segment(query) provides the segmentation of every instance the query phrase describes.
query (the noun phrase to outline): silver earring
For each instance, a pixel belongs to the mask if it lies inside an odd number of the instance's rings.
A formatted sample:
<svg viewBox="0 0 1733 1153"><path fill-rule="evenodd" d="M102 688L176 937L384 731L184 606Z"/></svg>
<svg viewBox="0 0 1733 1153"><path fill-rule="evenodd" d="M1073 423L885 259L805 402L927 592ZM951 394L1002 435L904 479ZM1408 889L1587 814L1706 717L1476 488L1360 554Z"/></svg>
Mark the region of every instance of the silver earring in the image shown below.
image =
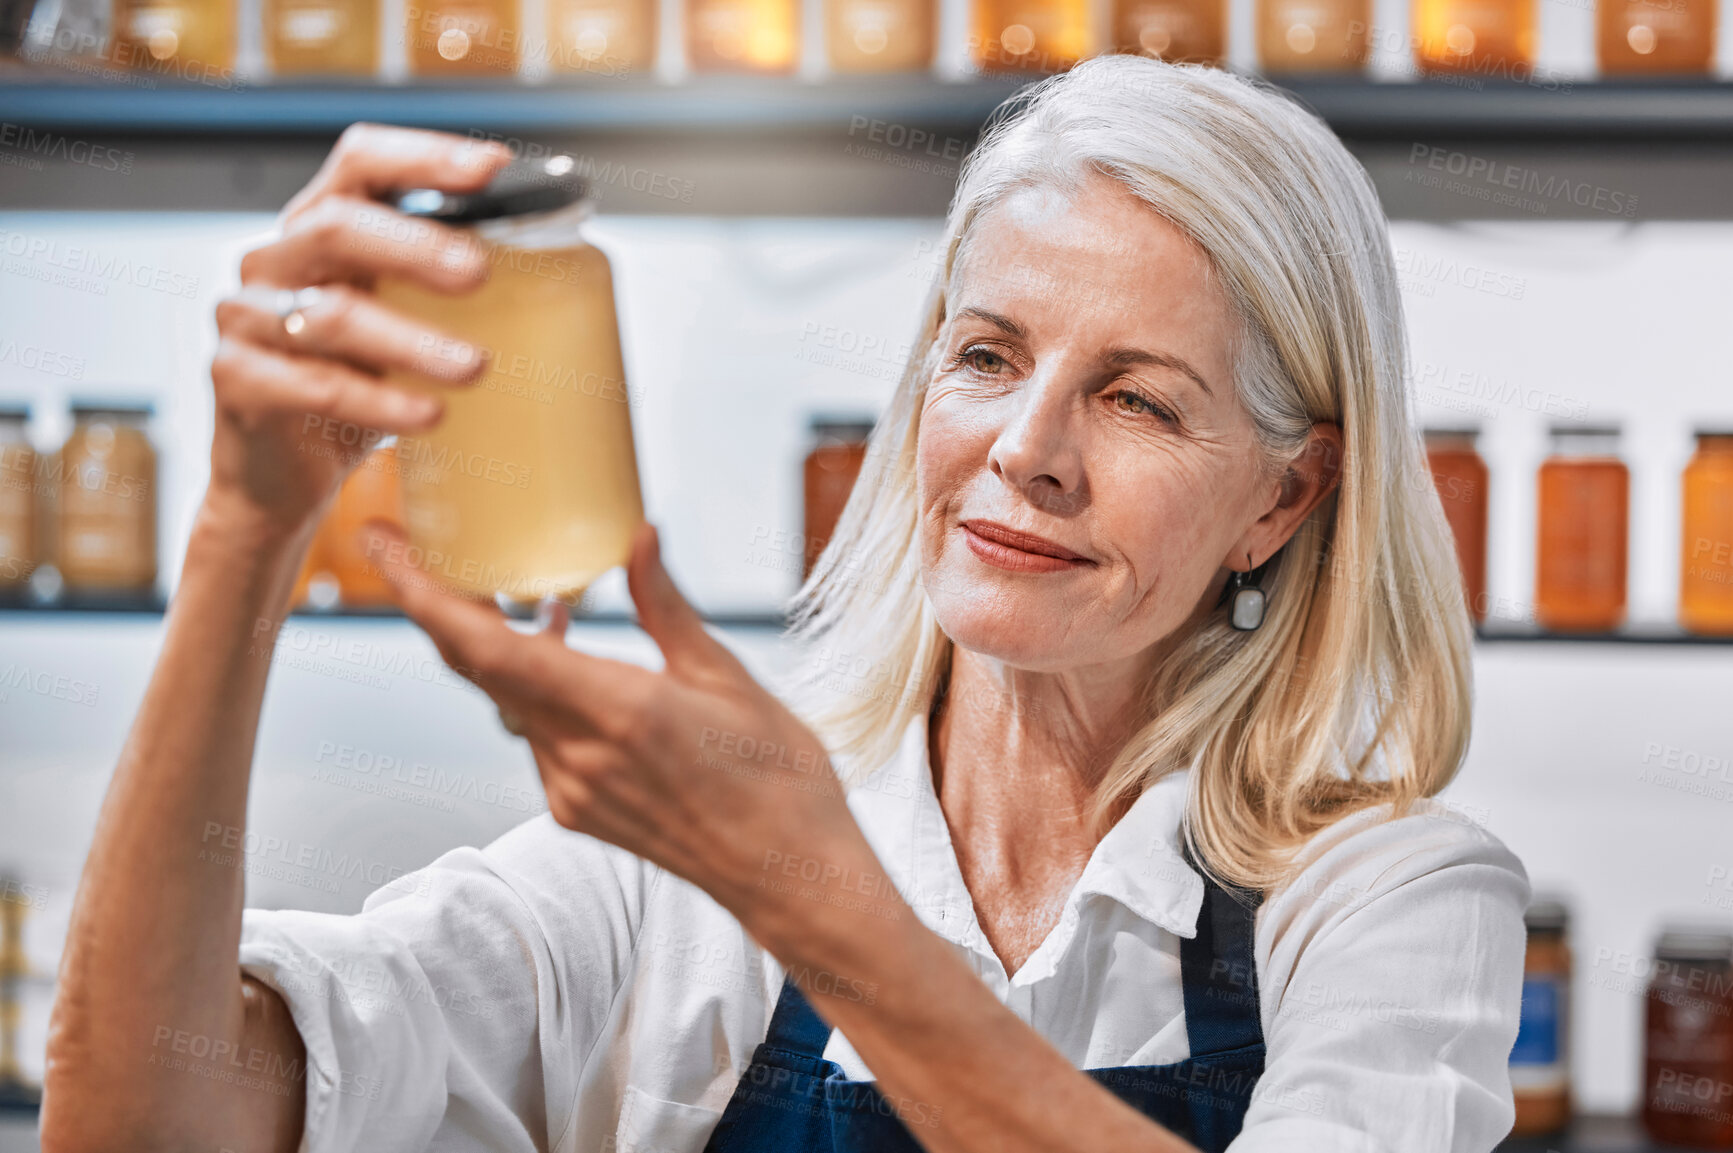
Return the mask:
<svg viewBox="0 0 1733 1153"><path fill-rule="evenodd" d="M1264 617L1266 602L1265 593L1256 585L1248 582L1248 574L1236 571L1231 574L1228 590L1230 610L1230 623L1233 629L1246 632L1253 631L1260 627Z"/></svg>

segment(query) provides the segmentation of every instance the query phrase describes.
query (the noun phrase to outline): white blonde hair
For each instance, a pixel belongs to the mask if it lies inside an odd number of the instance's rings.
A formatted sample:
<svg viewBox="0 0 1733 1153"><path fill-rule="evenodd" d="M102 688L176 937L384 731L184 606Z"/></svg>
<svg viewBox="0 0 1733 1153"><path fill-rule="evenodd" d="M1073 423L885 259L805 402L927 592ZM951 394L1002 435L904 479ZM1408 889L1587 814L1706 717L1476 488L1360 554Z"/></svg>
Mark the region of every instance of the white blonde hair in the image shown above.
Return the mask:
<svg viewBox="0 0 1733 1153"><path fill-rule="evenodd" d="M1284 472L1297 460L1314 422L1336 422L1344 435L1338 489L1313 510L1267 568L1267 618L1256 632L1233 632L1220 609L1187 626L1147 684L1147 719L1118 754L1097 790L1095 818L1102 831L1118 807L1169 771L1192 768L1185 833L1204 866L1223 881L1267 890L1290 875L1295 851L1317 831L1352 811L1434 795L1455 775L1469 734L1471 628L1448 529L1407 409L1405 329L1385 220L1369 177L1323 123L1277 90L1223 71L1119 55L1092 59L1030 87L1003 107L966 162L946 221L938 276L901 382L873 434L864 467L835 533L794 601L791 634L830 656L794 697L834 753L861 767L884 763L911 722L946 690L952 650L921 584L914 465L924 394L937 366L948 290L975 221L1014 190L1033 185L1070 189L1092 172L1108 175L1191 238L1206 256L1239 324L1233 354L1236 392L1256 426L1265 466ZM854 666L849 690L822 687L838 661Z"/></svg>

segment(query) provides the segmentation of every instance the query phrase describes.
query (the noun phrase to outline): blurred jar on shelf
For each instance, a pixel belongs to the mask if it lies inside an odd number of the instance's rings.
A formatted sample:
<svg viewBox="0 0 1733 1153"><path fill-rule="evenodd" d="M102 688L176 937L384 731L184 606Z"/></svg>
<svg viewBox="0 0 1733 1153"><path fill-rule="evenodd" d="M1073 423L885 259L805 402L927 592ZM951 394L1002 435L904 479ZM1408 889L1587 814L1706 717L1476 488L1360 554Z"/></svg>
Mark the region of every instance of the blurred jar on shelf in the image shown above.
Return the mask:
<svg viewBox="0 0 1733 1153"><path fill-rule="evenodd" d="M1717 32L1717 0L1597 0L1597 53L1600 71L1610 75L1705 74L1713 67Z"/></svg>
<svg viewBox="0 0 1733 1153"><path fill-rule="evenodd" d="M1281 74L1325 73L1350 73L1363 71L1370 53L1371 0L1257 0L1257 40L1260 65L1265 72Z"/></svg>
<svg viewBox="0 0 1733 1153"><path fill-rule="evenodd" d="M689 65L697 72L744 72L778 74L792 73L798 64L801 35L800 6L798 0L686 0L686 48Z"/></svg>
<svg viewBox="0 0 1733 1153"><path fill-rule="evenodd" d="M1724 1150L1733 1146L1733 936L1717 925L1668 926L1656 944L1653 974L1646 994L1643 1126L1655 1142L1677 1147Z"/></svg>
<svg viewBox="0 0 1733 1153"><path fill-rule="evenodd" d="M935 49L937 9L934 0L825 0L827 56L832 70L848 73L923 71L932 67Z"/></svg>
<svg viewBox="0 0 1733 1153"><path fill-rule="evenodd" d="M1112 20L1114 51L1155 57L1172 62L1187 62L1220 65L1225 57L1226 23L1226 0L1114 0Z"/></svg>
<svg viewBox="0 0 1733 1153"><path fill-rule="evenodd" d="M1478 430L1471 427L1452 428L1438 427L1423 431L1429 468L1454 539L1459 566L1463 576L1465 599L1475 622L1484 622L1487 607L1486 568L1488 509L1488 470L1476 447Z"/></svg>
<svg viewBox="0 0 1733 1153"><path fill-rule="evenodd" d="M148 71L172 71L176 78L209 83L226 78L231 81L236 49L236 0L115 0L113 22L115 41L112 52L117 63Z"/></svg>
<svg viewBox="0 0 1733 1153"><path fill-rule="evenodd" d="M610 263L584 236L591 203L572 156L514 161L480 193L456 196L422 188L405 194L395 202L402 213L469 229L489 254L492 273L478 289L460 296L437 292L400 277L381 278L376 291L384 303L491 354L485 374L471 387L453 390L407 374L393 376L402 386L442 397L446 415L433 430L399 437L396 446L409 550L404 558L447 586L468 594L490 595L511 608L551 597L575 604L595 579L626 560L632 539L644 517Z"/></svg>
<svg viewBox="0 0 1733 1153"><path fill-rule="evenodd" d="M522 34L521 13L517 0L407 0L405 12L409 69L416 76L513 74L519 69Z"/></svg>
<svg viewBox="0 0 1733 1153"><path fill-rule="evenodd" d="M1680 600L1679 615L1681 626L1690 632L1707 635L1733 635L1733 428L1697 429L1695 453L1683 473Z"/></svg>
<svg viewBox="0 0 1733 1153"><path fill-rule="evenodd" d="M72 403L74 428L60 451L58 474L58 546L55 560L66 590L73 593L150 594L157 579L157 457L145 428L153 407L134 401L80 400Z"/></svg>
<svg viewBox="0 0 1733 1153"><path fill-rule="evenodd" d="M380 63L380 0L264 0L263 15L267 58L272 71L278 75L339 75L369 77L377 73Z"/></svg>
<svg viewBox="0 0 1733 1153"><path fill-rule="evenodd" d="M970 57L974 67L984 72L1018 71L1063 72L1094 52L1094 41L1091 28L1092 8L1088 0L973 0Z"/></svg>
<svg viewBox="0 0 1733 1153"><path fill-rule="evenodd" d="M1533 901L1525 914L1527 940L1519 1030L1510 1058L1510 1074L1515 1100L1514 1135L1525 1136L1552 1133L1563 1129L1570 1120L1569 1027L1572 960L1567 938L1569 909L1560 901L1546 899Z"/></svg>
<svg viewBox="0 0 1733 1153"><path fill-rule="evenodd" d="M1596 427L1555 424L1551 432L1552 452L1539 468L1535 618L1545 628L1560 631L1607 631L1622 623L1626 607L1629 471L1618 455L1619 429L1615 426Z"/></svg>
<svg viewBox="0 0 1733 1153"><path fill-rule="evenodd" d="M1536 0L1414 0L1411 16L1416 65L1423 70L1480 73L1495 79L1526 79L1534 61L1537 23Z"/></svg>
<svg viewBox="0 0 1733 1153"><path fill-rule="evenodd" d="M557 74L589 73L611 77L648 72L654 68L657 45L658 20L656 0L547 0L548 39L550 46L550 65Z"/></svg>
<svg viewBox="0 0 1733 1153"><path fill-rule="evenodd" d="M28 407L21 405L0 405L0 593L15 595L27 585L39 556L37 456L27 435Z"/></svg>
<svg viewBox="0 0 1733 1153"><path fill-rule="evenodd" d="M814 417L811 423L811 446L803 464L803 582L832 537L860 472L874 422L870 418Z"/></svg>

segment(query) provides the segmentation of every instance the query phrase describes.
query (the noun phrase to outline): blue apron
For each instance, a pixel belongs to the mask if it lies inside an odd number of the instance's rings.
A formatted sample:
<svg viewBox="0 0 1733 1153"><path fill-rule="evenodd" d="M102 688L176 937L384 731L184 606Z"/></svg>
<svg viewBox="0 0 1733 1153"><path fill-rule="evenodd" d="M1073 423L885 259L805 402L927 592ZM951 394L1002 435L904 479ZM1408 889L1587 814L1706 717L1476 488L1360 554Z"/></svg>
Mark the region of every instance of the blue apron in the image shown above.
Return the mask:
<svg viewBox="0 0 1733 1153"><path fill-rule="evenodd" d="M1219 1153L1239 1134L1253 1088L1264 1070L1265 1048L1261 1027L1253 944L1254 894L1230 894L1207 878L1196 937L1180 940L1185 1021L1191 1056L1174 1064L1087 1069L1085 1073L1146 1115L1207 1153ZM870 1082L846 1080L840 1066L822 1056L831 1031L791 980L785 980L767 1033L706 1146L706 1153L917 1153L921 1149L899 1112L919 1131L936 1120L929 1106L914 1103L892 1104Z"/></svg>

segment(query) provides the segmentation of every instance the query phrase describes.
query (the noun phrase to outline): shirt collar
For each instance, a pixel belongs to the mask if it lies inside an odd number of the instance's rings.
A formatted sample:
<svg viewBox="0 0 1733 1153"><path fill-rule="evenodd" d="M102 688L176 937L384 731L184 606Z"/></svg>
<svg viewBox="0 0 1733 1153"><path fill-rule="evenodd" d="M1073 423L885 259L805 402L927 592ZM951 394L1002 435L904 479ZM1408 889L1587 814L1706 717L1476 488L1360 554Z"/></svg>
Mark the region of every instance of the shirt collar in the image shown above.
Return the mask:
<svg viewBox="0 0 1733 1153"><path fill-rule="evenodd" d="M850 788L849 803L891 879L928 926L960 945L992 953L979 927L935 791L928 752L927 718L923 712L908 725L894 758ZM1086 898L1097 895L1113 900L1135 915L1179 937L1194 938L1204 891L1203 877L1182 858L1178 843L1187 797L1187 772L1172 773L1146 789L1096 846L1066 905L1060 928L1073 928Z"/></svg>

